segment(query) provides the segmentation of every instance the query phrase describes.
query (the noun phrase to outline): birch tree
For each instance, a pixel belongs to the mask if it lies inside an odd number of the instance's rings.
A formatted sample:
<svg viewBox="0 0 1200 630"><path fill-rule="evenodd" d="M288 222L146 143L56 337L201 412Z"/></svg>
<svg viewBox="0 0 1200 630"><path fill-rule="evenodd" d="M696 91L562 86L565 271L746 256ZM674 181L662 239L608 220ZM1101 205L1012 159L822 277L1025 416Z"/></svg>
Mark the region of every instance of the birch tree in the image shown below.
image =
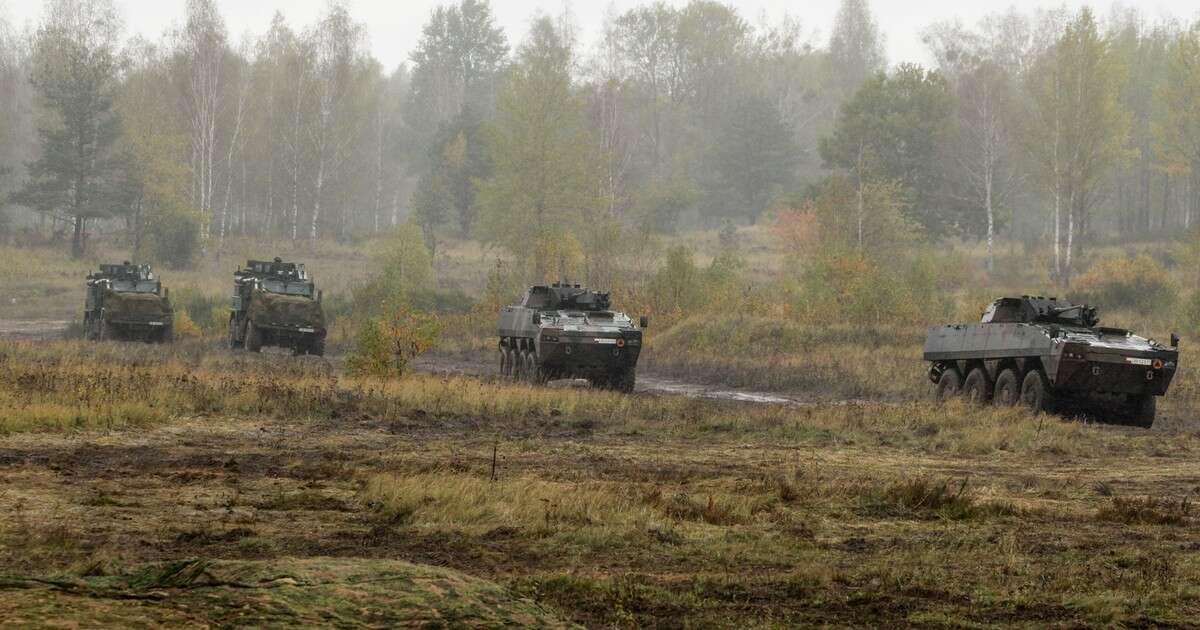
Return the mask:
<svg viewBox="0 0 1200 630"><path fill-rule="evenodd" d="M828 45L829 75L833 86L846 98L858 90L863 83L886 66L883 44L883 40L871 11L867 0L842 0L835 18Z"/></svg>
<svg viewBox="0 0 1200 630"><path fill-rule="evenodd" d="M356 103L361 103L367 86L364 77L368 67L364 50L365 28L353 21L346 8L340 5L331 5L328 12L316 27L306 35L311 52L314 111L308 126L309 139L313 152L312 207L310 215L309 240L315 244L319 236L325 199L330 183L338 178L364 123L353 108Z"/></svg>
<svg viewBox="0 0 1200 630"><path fill-rule="evenodd" d="M186 6L187 18L182 28L175 33L176 67L173 73L179 85L182 109L186 114L190 136L193 204L207 219L201 230L202 242L208 243L211 224L215 222L217 181L218 128L227 103L223 96L226 78L224 71L228 49L225 23L213 0L187 0Z"/></svg>
<svg viewBox="0 0 1200 630"><path fill-rule="evenodd" d="M969 230L974 231L976 212L982 212L984 238L986 245L986 269L990 273L994 272L994 254L997 226L997 209L1005 204L1019 177L1016 148L1011 140L1016 129L1014 112L1017 101L1015 79L999 60L1005 56L997 53L995 38L983 37L949 24L939 24L926 33L925 42L933 51L943 75L947 77L954 99L950 130L946 139L947 193L966 204Z"/></svg>
<svg viewBox="0 0 1200 630"><path fill-rule="evenodd" d="M1028 87L1033 106L1028 129L1030 146L1053 202L1053 277L1063 288L1070 285L1079 235L1086 232L1090 211L1105 194L1105 177L1119 158L1128 120L1118 101L1123 72L1111 51L1110 42L1101 36L1091 10L1083 9L1063 30L1055 43L1042 57L1032 72Z"/></svg>
<svg viewBox="0 0 1200 630"><path fill-rule="evenodd" d="M1187 166L1191 187L1185 218L1186 226L1200 214L1200 21L1190 28L1178 34L1169 47L1167 80L1161 86L1157 96L1164 107L1165 117L1155 131L1160 143L1168 154L1173 154Z"/></svg>

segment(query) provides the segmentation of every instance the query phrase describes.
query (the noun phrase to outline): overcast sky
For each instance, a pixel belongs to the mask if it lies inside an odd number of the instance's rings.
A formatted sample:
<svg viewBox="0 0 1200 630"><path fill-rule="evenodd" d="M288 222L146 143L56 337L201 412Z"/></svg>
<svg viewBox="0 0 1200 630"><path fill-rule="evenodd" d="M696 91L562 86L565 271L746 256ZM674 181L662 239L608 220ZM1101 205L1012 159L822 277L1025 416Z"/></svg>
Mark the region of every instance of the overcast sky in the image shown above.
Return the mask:
<svg viewBox="0 0 1200 630"><path fill-rule="evenodd" d="M1009 2L980 0L875 0L870 3L886 39L890 63L905 61L929 62L919 38L923 28L936 21L957 18L968 24L1007 5L1026 10L1066 5L1072 8L1091 3L1102 17L1109 13L1110 2L1015 0ZM358 20L368 25L374 54L389 68L406 61L432 8L447 0L350 0L351 11ZM567 6L586 43L594 41L607 8L620 12L643 2L625 0L491 0L497 19L507 32L511 43L520 42L534 14L560 15ZM296 29L312 22L321 13L329 0L217 0L235 42L244 34L264 33L274 12L279 10ZM839 0L729 0L751 23L758 24L764 18L773 21L787 14L799 19L804 29L819 42L826 40ZM124 15L128 32L154 39L182 19L184 0L116 0ZM1199 0L1151 0L1126 2L1140 7L1149 17L1170 16L1192 19L1200 15ZM0 13L18 26L38 21L43 3L39 0L0 0ZM687 0L668 0L668 4L683 5Z"/></svg>

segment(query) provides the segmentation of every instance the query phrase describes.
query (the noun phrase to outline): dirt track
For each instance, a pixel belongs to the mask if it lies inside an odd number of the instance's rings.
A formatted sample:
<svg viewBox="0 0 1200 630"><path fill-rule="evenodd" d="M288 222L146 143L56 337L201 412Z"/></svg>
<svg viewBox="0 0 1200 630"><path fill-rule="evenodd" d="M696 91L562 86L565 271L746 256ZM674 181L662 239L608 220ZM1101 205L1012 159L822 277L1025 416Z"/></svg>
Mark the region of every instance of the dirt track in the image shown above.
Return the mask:
<svg viewBox="0 0 1200 630"><path fill-rule="evenodd" d="M680 395L695 398L707 398L771 404L809 404L803 399L785 394L723 389L705 385L643 375L639 375L637 391L647 393ZM0 320L0 339L37 340L48 340L61 338L67 333L69 322L60 320ZM416 369L427 372L441 374L458 374L487 377L497 375L495 366L477 361L437 355L420 358L415 365ZM573 386L568 382L558 382L555 386Z"/></svg>
<svg viewBox="0 0 1200 630"><path fill-rule="evenodd" d="M639 373L636 392L679 395L694 398L705 398L769 404L788 404L799 405L812 403L799 397L778 393L759 392L744 390L723 389L705 385L646 375ZM496 366L472 360L436 355L422 357L415 362L414 367L419 370L437 374L459 374L486 377L495 377L499 373ZM552 384L555 386L584 386L585 381L559 381Z"/></svg>
<svg viewBox="0 0 1200 630"><path fill-rule="evenodd" d="M803 406L818 404L849 404L879 402L867 400L838 400L820 399L802 392L767 392L725 388L641 373L638 377L636 392L655 395L674 395L696 398L735 401L750 403ZM497 365L471 357L460 357L438 354L422 356L414 362L414 368L423 372L447 375L463 375L491 378L498 377ZM0 339L31 340L48 340L62 338L67 333L69 322L60 320L0 320ZM1196 423L1194 419L1180 417L1160 412L1160 417L1153 430L1160 431L1194 430ZM549 385L553 387L586 387L586 381L556 381ZM1109 423L1111 429L1134 431L1142 430ZM334 355L329 357L335 366L340 363L341 356ZM1090 421L1109 424L1100 419L1089 418Z"/></svg>
<svg viewBox="0 0 1200 630"><path fill-rule="evenodd" d="M12 339L33 340L62 338L67 331L70 322L63 320L0 320L0 339Z"/></svg>

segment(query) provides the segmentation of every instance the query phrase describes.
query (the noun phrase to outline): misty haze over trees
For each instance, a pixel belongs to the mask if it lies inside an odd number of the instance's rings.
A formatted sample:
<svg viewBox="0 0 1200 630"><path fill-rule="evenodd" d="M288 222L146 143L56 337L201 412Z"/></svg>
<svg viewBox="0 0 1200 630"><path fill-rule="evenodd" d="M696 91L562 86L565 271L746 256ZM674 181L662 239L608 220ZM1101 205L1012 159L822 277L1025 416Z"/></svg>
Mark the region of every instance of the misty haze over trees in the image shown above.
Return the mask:
<svg viewBox="0 0 1200 630"><path fill-rule="evenodd" d="M987 242L989 271L998 236L1046 251L1052 279L1067 286L1086 246L1100 238L1171 235L1193 228L1200 202L1200 24L1152 19L1135 9L999 12L976 24L936 23L923 32L934 66L889 65L883 54L883 35L865 0L844 0L832 25L805 23L803 14L761 25L719 1L697 0L678 8L655 2L606 17L595 45L585 47L569 17L538 16L524 41L509 41L484 0L445 4L430 15L408 65L387 69L372 57L364 27L344 5L334 2L314 24L291 24L279 13L266 32L238 40L230 35L213 0L182 1L180 24L156 41L124 38L123 18L110 0L46 0L44 20L27 33L0 22L0 197L6 201L4 230L60 239L79 257L94 233L119 234L138 258L185 266L199 255L219 255L229 237L354 241L414 224L432 253L444 239L472 238L529 261L532 276L556 275L576 258L591 282L612 282L615 260L649 238L686 227L754 224L769 215L820 222L824 239L873 256L903 242L935 243L962 238Z"/></svg>

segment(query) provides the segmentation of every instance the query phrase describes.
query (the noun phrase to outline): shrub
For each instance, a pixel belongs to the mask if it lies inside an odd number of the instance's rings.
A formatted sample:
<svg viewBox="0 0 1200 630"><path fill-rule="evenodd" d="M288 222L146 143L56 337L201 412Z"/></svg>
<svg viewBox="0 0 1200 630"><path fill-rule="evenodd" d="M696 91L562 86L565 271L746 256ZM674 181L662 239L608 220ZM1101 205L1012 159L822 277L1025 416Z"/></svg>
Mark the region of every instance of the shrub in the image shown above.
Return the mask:
<svg viewBox="0 0 1200 630"><path fill-rule="evenodd" d="M1116 256L1103 258L1095 262L1087 272L1077 278L1072 298L1077 301L1101 305L1108 309L1125 307L1144 314L1172 306L1177 300L1178 288L1168 275L1166 269L1149 255L1142 254L1134 257Z"/></svg>
<svg viewBox="0 0 1200 630"><path fill-rule="evenodd" d="M776 220L773 230L782 247L787 254L804 255L818 247L820 240L820 229L815 205L810 201L800 208L788 208L779 211Z"/></svg>
<svg viewBox="0 0 1200 630"><path fill-rule="evenodd" d="M825 248L807 264L800 276L793 312L805 321L822 324L845 323L862 326L911 324L925 324L950 315L953 305L947 297L947 286L956 284L957 280L941 271L937 260L930 260L920 252L907 256L894 256L886 266L856 251L834 246Z"/></svg>
<svg viewBox="0 0 1200 630"><path fill-rule="evenodd" d="M419 229L412 224L406 224L397 229L395 235L385 240L373 257L381 272L375 276L365 285L355 290L353 311L364 316L382 316L398 302L404 302L403 296L432 286L433 278L432 260Z"/></svg>
<svg viewBox="0 0 1200 630"><path fill-rule="evenodd" d="M174 335L179 338L193 338L202 336L202 330L194 321L186 310L176 310L174 317Z"/></svg>
<svg viewBox="0 0 1200 630"><path fill-rule="evenodd" d="M401 307L396 307L387 315L368 319L362 326L355 341L354 353L347 359L347 370L352 374L363 376L401 376L406 372L411 361L434 346L440 333L440 322L434 316L415 313Z"/></svg>
<svg viewBox="0 0 1200 630"><path fill-rule="evenodd" d="M1185 320L1184 324L1188 327L1193 334L1200 334L1200 290L1191 295L1185 304L1183 309Z"/></svg>
<svg viewBox="0 0 1200 630"><path fill-rule="evenodd" d="M224 332L227 325L229 314L229 307L224 297L207 295L193 289L182 288L171 292L171 300L178 318L180 314L186 314L189 320L204 333L219 333ZM177 325L176 332L180 330Z"/></svg>

